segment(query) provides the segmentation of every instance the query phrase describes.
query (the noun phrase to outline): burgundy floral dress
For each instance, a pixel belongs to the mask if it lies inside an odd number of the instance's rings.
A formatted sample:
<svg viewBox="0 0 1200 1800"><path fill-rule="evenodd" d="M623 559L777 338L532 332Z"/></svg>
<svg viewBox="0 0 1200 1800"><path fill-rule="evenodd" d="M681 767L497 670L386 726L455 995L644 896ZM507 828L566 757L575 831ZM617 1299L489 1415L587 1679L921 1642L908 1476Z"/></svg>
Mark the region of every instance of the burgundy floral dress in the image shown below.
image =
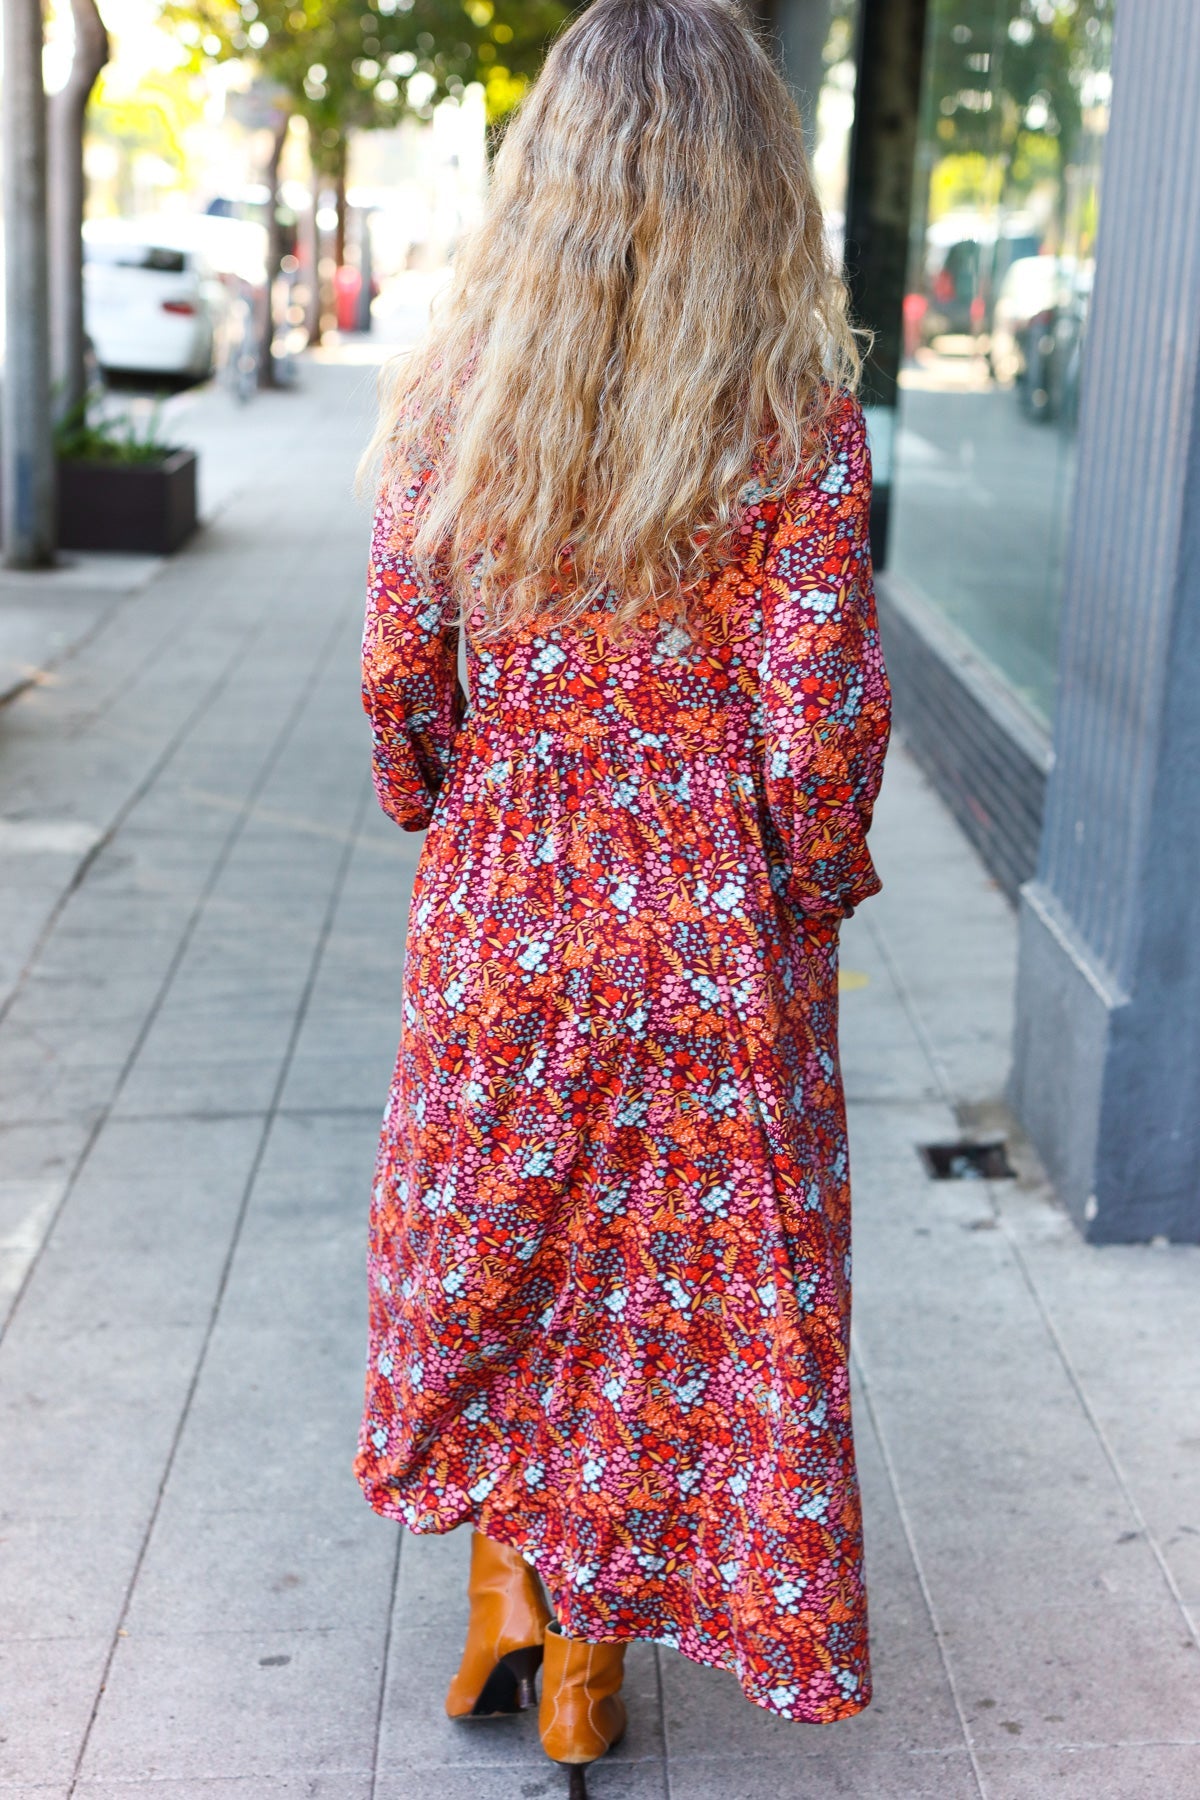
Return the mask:
<svg viewBox="0 0 1200 1800"><path fill-rule="evenodd" d="M457 636L445 591L419 580L408 551L425 470L395 472L376 509L363 671L380 803L404 829L428 828L410 905L399 1055L379 1151L369 1235L370 1351L358 1475L371 1506L423 1533L469 1521L537 1566L565 1632L585 1639L652 1639L735 1674L751 1701L794 1720L845 1719L869 1702L867 1622L848 1383L850 1190L836 1033L839 923L879 885L865 842L889 729L889 691L879 652L867 533L870 469L861 409L845 397L817 475L780 502L748 490L739 553L706 590L702 642L646 621L631 642L610 642L603 605L572 627L522 630L493 645L468 643L469 706L456 679Z"/></svg>

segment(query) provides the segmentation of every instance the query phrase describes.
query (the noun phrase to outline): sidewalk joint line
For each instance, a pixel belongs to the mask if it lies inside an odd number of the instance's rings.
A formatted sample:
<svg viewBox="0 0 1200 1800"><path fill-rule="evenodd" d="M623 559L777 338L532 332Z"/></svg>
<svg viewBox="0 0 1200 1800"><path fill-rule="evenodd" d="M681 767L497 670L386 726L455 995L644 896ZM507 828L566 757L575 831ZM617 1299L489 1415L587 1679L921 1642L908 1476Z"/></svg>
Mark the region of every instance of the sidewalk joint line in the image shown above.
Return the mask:
<svg viewBox="0 0 1200 1800"><path fill-rule="evenodd" d="M0 1005L0 1027L4 1023L46 947L72 897L83 885L96 861L169 766L201 720L228 686L247 651L269 622L269 612L240 638L235 649L176 732L168 741L143 777L122 802L99 837L83 857L53 906L13 983ZM85 730L91 721L85 717L78 729Z"/></svg>
<svg viewBox="0 0 1200 1800"><path fill-rule="evenodd" d="M372 1748L370 1800L375 1800L378 1783L380 1778L383 1730L394 1637L394 1622L404 1544L406 1533L402 1526L398 1526L396 1533L397 1542L392 1565L388 1607Z"/></svg>
<svg viewBox="0 0 1200 1800"><path fill-rule="evenodd" d="M329 650L345 623L340 613L334 628L323 633L318 654L301 689L283 721L245 797L242 813L232 822L186 920L167 967L120 1070L110 1096L94 1120L36 1250L28 1264L4 1319L0 1323L0 1347L22 1306L49 1242L101 1135L113 1115L127 1081L181 967L211 897L248 822L251 807L271 777L305 711L306 703L326 667ZM51 917L21 976L21 982L44 947L71 892L76 890L91 859L87 859ZM105 843L115 836L122 816L127 816L129 802L104 838ZM0 1025L6 1009L0 1006Z"/></svg>
<svg viewBox="0 0 1200 1800"><path fill-rule="evenodd" d="M1200 1623L1189 1605L1162 1548L1131 1488L1121 1461L1094 1408L1075 1367L1065 1341L992 1182L986 1184L989 1206L1078 1404L1096 1440L1130 1514L1145 1539L1193 1646L1200 1650ZM957 1112L948 1073L894 957L884 931L872 920L868 922L876 945L895 984L903 1006L934 1075L944 1103L953 1114ZM886 1461L890 1463L876 1417L873 1403L868 1393L868 1404Z"/></svg>
<svg viewBox="0 0 1200 1800"><path fill-rule="evenodd" d="M104 722L111 711L155 666L163 656L178 656L181 647L177 621L172 617L160 639L147 649L141 660L89 710L80 714L66 734L70 742ZM151 581L127 599L134 603L144 598L157 614L163 611L164 589L169 591L178 576L183 575L185 590L187 572L206 551L221 556L222 550L209 539L202 538L190 546L185 561L172 565L168 562ZM245 626L233 662L236 667L281 607L286 604L291 591L289 576L293 565L305 566L303 550L293 550L287 571L279 570L275 592L265 601L263 612ZM212 522L203 518L202 522L206 527Z"/></svg>
<svg viewBox="0 0 1200 1800"><path fill-rule="evenodd" d="M996 1197L993 1184L988 1182L989 1197L996 1220L1079 1405L1093 1433L1131 1516L1149 1547L1168 1591L1180 1614L1193 1646L1200 1650L1200 1625L1186 1599L1162 1548L1130 1486L1121 1461L1080 1379L1065 1341L1035 1280L1022 1246Z"/></svg>
<svg viewBox="0 0 1200 1800"><path fill-rule="evenodd" d="M893 953L885 932L874 920L868 919L868 928L895 987L902 1006L920 1046L943 1103L954 1113L955 1104L947 1070L933 1040L920 1009Z"/></svg>
<svg viewBox="0 0 1200 1800"><path fill-rule="evenodd" d="M353 813L355 827L336 868L321 927L312 951L308 973L274 1086L271 1107L266 1115L243 1186L241 1198L218 1279L208 1321L184 1397L156 1493L105 1658L91 1712L79 1746L66 1798L74 1800L88 1749L129 1610L153 1535L214 1335L253 1194L262 1167L274 1120L274 1111L284 1091L353 856L354 842L372 790L370 781L364 777ZM280 738L280 753L303 706L303 693ZM315 683L321 663L304 689Z"/></svg>
<svg viewBox="0 0 1200 1800"><path fill-rule="evenodd" d="M661 1758L664 1782L665 1800L672 1800L673 1793L671 1777L671 1756L667 1710L665 1703L665 1692L662 1665L662 1646L656 1641L653 1645L653 1658L656 1681L656 1698L662 1734L662 1754Z"/></svg>
<svg viewBox="0 0 1200 1800"><path fill-rule="evenodd" d="M860 1349L856 1346L851 1357L857 1367L868 1414L875 1434L916 1576L938 1649L939 1656L963 1737L963 1742L970 1761L979 1800L987 1800L986 1787L956 1676L949 1656L930 1585L923 1564L909 1512L901 1491L898 1472L875 1404L871 1380Z"/></svg>

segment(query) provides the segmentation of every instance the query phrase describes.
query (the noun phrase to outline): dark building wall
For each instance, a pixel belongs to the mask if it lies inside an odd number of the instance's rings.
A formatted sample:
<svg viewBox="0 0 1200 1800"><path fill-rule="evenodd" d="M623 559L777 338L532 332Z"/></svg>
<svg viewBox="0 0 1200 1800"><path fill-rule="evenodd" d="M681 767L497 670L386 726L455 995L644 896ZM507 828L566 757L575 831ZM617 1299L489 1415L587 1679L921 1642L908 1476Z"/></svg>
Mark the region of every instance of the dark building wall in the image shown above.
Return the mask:
<svg viewBox="0 0 1200 1800"><path fill-rule="evenodd" d="M881 635L885 658L894 691L896 720L906 743L1013 904L1036 866L1050 753L1048 743L984 662L951 632L936 612L897 579L883 574L877 580Z"/></svg>

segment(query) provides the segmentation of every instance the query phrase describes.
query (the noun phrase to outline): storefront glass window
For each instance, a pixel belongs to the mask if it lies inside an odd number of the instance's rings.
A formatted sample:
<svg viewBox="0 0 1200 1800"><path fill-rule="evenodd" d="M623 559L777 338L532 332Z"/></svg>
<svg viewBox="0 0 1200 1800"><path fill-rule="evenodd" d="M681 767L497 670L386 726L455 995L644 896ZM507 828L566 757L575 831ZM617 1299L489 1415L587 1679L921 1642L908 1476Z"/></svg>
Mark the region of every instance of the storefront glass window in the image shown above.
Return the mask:
<svg viewBox="0 0 1200 1800"><path fill-rule="evenodd" d="M905 345L888 568L925 596L1045 722L1052 712L1064 544L1072 484L1080 375L1092 287L1100 193L1100 167L1109 114L1112 0L930 0L905 326Z"/></svg>
<svg viewBox="0 0 1200 1800"><path fill-rule="evenodd" d="M813 8L824 30L816 102L805 122L810 145L813 174L832 248L841 256L845 230L845 213L851 139L855 108L854 100L856 68L854 57L859 21L859 0L828 0L827 9ZM802 113L810 112L802 97Z"/></svg>

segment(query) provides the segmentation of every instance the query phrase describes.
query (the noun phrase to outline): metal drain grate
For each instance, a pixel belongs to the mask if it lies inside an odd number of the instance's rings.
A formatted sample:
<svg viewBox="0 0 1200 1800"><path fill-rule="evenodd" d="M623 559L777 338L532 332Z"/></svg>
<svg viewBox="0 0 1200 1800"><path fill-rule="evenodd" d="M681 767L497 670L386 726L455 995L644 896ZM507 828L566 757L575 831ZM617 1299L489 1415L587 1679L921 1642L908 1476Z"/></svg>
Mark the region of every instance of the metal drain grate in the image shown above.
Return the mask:
<svg viewBox="0 0 1200 1800"><path fill-rule="evenodd" d="M966 1142L920 1145L919 1152L928 1174L935 1180L993 1180L1014 1178L1015 1172L1008 1161L1005 1144L1002 1140L983 1143Z"/></svg>

